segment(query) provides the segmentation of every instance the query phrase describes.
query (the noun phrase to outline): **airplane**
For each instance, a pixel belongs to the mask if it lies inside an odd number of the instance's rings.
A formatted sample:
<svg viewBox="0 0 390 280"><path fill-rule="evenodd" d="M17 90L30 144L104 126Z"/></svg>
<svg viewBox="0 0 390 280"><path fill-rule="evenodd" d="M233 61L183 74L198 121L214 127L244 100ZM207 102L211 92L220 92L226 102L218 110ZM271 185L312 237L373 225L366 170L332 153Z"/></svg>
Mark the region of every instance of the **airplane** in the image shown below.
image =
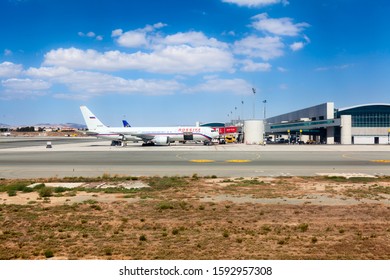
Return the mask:
<svg viewBox="0 0 390 280"><path fill-rule="evenodd" d="M118 141L125 143L128 141L143 141L143 145L170 145L171 142L178 141L202 141L206 145L211 145L213 139L217 139L219 137L219 133L216 129L209 127L184 126L172 127L110 127L106 126L85 106L80 106L83 117L88 129L87 134L102 138Z"/></svg>

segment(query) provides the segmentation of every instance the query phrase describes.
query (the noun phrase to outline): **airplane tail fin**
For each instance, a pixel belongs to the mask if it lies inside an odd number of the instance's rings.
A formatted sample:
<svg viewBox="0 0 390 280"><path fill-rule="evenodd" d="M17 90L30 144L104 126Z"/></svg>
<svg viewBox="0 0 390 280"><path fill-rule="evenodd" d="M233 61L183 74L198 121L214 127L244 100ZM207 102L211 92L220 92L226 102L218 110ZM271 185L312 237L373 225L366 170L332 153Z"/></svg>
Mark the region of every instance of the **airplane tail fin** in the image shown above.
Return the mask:
<svg viewBox="0 0 390 280"><path fill-rule="evenodd" d="M99 129L99 128L103 128L107 127L90 111L86 106L80 106L80 109L82 113L84 120L87 126L89 131L95 131Z"/></svg>
<svg viewBox="0 0 390 280"><path fill-rule="evenodd" d="M125 127L131 127L131 126L126 120L122 120L124 128Z"/></svg>

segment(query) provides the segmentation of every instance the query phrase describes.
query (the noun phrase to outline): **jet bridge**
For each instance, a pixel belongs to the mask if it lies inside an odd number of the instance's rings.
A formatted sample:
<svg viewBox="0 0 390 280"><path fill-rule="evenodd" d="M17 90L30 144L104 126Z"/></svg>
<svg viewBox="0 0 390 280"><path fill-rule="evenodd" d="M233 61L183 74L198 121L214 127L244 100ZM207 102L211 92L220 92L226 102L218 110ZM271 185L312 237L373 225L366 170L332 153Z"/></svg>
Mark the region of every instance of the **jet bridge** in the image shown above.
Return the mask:
<svg viewBox="0 0 390 280"><path fill-rule="evenodd" d="M271 124L267 125L267 129L266 127L267 132L276 133L283 133L289 130L291 131L308 130L316 129L321 128L325 128L337 126L340 126L341 122L341 119L329 119L331 120L313 121L307 121L291 122L275 124Z"/></svg>
<svg viewBox="0 0 390 280"><path fill-rule="evenodd" d="M324 138L326 138L326 144L335 144L335 130L340 131L340 140L339 140L341 144L351 144L351 116L345 115L338 119L333 119L310 121L302 121L274 123L269 123L265 125L266 134L289 134L293 135L298 133L308 135L320 135Z"/></svg>

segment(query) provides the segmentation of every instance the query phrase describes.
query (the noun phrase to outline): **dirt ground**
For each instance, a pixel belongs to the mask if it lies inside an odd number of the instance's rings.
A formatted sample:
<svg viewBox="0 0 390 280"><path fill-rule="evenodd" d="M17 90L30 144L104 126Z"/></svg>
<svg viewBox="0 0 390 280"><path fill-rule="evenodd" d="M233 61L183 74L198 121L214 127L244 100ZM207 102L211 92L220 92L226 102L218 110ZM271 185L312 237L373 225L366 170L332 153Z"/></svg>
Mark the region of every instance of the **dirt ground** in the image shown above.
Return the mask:
<svg viewBox="0 0 390 280"><path fill-rule="evenodd" d="M19 192L11 197L5 192L0 193L0 259L161 259L236 259L390 259L390 178L353 178L349 179L317 177L247 178L200 178L194 176L187 178L142 178L133 183L127 181L83 183L81 188L63 190L44 197L37 192Z"/></svg>

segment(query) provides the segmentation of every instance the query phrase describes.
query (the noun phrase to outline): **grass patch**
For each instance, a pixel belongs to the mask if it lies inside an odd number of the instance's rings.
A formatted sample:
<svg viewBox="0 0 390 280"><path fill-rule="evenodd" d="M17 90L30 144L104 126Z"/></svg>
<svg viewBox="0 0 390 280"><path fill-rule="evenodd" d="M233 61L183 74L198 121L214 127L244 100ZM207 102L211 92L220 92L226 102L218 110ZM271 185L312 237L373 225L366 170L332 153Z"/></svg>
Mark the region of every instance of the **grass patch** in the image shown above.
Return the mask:
<svg viewBox="0 0 390 280"><path fill-rule="evenodd" d="M43 188L39 189L38 193L41 198L45 198L50 197L53 195L53 188L49 187L45 187L45 185Z"/></svg>
<svg viewBox="0 0 390 280"><path fill-rule="evenodd" d="M355 188L354 187L350 187L343 191L343 195L350 197L352 197L358 199L365 199L363 198L370 199L380 199L384 198L380 195L382 194L389 195L390 193L390 187L380 186L376 185L365 187L367 186Z"/></svg>
<svg viewBox="0 0 390 280"><path fill-rule="evenodd" d="M298 230L302 232L306 232L308 229L309 225L306 223L302 223L298 225L297 228Z"/></svg>
<svg viewBox="0 0 390 280"><path fill-rule="evenodd" d="M261 228L260 234L265 235L263 234L267 234L272 231L272 228L268 225L263 225Z"/></svg>
<svg viewBox="0 0 390 280"><path fill-rule="evenodd" d="M54 254L52 250L46 250L44 253L44 254L46 258L50 258L54 257Z"/></svg>
<svg viewBox="0 0 390 280"><path fill-rule="evenodd" d="M13 182L0 184L0 192L7 192L9 196L13 196L17 194L15 193L19 191L26 192L30 192L34 190L30 189L32 188L26 187L31 184L31 182L25 181L15 181Z"/></svg>
<svg viewBox="0 0 390 280"><path fill-rule="evenodd" d="M381 179L378 178L366 177L351 177L347 178L342 176L324 176L323 179L324 180L342 183L364 183L375 182Z"/></svg>
<svg viewBox="0 0 390 280"><path fill-rule="evenodd" d="M256 178L252 179L246 179L236 182L235 183L230 185L232 187L243 187L256 186L260 186L269 185L263 181L260 181Z"/></svg>
<svg viewBox="0 0 390 280"><path fill-rule="evenodd" d="M380 186L370 186L369 189L370 192L372 192L380 194L390 194L390 187Z"/></svg>
<svg viewBox="0 0 390 280"><path fill-rule="evenodd" d="M162 201L157 204L156 208L161 211L161 210L165 210L178 209L187 210L191 207L187 202L183 201L178 201L172 202L166 201Z"/></svg>
<svg viewBox="0 0 390 280"><path fill-rule="evenodd" d="M159 189L178 188L182 188L188 186L188 182L187 178L177 176L173 176L169 177L167 176L161 177L155 176L148 179L147 178L147 182L152 188Z"/></svg>
<svg viewBox="0 0 390 280"><path fill-rule="evenodd" d="M144 234L140 236L139 239L139 240L143 242L147 241L147 239L146 234L145 236Z"/></svg>
<svg viewBox="0 0 390 280"><path fill-rule="evenodd" d="M61 180L59 181L64 182L99 182L104 181L108 182L127 181L134 181L139 180L139 178L134 176L125 176L113 175L106 173L101 176L95 177L82 177L84 176L77 177L65 177ZM54 180L58 182L58 178L54 178Z"/></svg>
<svg viewBox="0 0 390 280"><path fill-rule="evenodd" d="M92 199L87 199L89 200L86 200L82 203L87 204L93 205L99 203L97 201Z"/></svg>
<svg viewBox="0 0 390 280"><path fill-rule="evenodd" d="M174 207L172 203L168 202L160 202L157 207L157 209L162 210L174 209Z"/></svg>
<svg viewBox="0 0 390 280"><path fill-rule="evenodd" d="M7 192L8 196L13 197L11 196L16 196L17 194L16 190L12 189L11 189L7 190Z"/></svg>
<svg viewBox="0 0 390 280"><path fill-rule="evenodd" d="M112 256L113 253L113 249L111 248L105 248L104 250L104 254L107 256Z"/></svg>
<svg viewBox="0 0 390 280"><path fill-rule="evenodd" d="M65 187L55 187L53 191L56 193L63 193L68 191L69 189Z"/></svg>

